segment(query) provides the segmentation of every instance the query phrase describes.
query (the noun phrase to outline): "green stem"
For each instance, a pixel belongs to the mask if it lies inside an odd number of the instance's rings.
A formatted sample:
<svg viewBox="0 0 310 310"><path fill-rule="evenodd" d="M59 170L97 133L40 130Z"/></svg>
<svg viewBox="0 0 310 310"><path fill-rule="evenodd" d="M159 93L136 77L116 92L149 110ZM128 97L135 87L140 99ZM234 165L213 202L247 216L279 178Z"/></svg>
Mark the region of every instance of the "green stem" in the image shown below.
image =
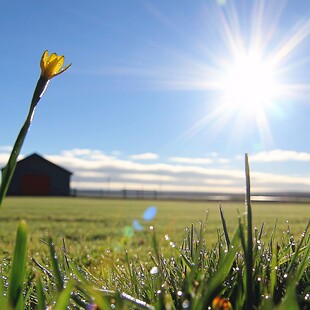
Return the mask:
<svg viewBox="0 0 310 310"><path fill-rule="evenodd" d="M2 178L0 188L0 207L2 204L2 202L6 194L11 180L15 170L17 159L20 153L21 149L29 128L32 122L34 115L35 109L39 101L43 95L48 85L49 80L43 77L40 77L37 83L32 99L27 117L19 133L12 150L7 164L2 173Z"/></svg>
<svg viewBox="0 0 310 310"><path fill-rule="evenodd" d="M251 202L250 179L250 172L248 158L248 154L245 154L245 163L246 185L246 199L247 221L247 248L246 261L245 259L246 265L246 277L247 281L246 290L246 305L247 305L246 309L253 309L252 291L253 293L253 281L252 277L253 271L253 247L252 224L252 215Z"/></svg>

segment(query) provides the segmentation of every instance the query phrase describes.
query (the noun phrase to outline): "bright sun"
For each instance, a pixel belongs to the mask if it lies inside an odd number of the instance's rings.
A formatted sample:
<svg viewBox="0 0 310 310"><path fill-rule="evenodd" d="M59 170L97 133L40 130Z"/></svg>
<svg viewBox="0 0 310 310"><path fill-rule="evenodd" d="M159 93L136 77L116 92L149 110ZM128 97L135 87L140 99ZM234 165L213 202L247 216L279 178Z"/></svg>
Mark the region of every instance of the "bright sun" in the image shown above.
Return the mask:
<svg viewBox="0 0 310 310"><path fill-rule="evenodd" d="M182 59L173 75L170 71L159 80L167 88L187 90L201 90L206 91L205 110L201 112L201 118L182 135L190 138L206 127L212 131L214 138L218 132L229 129L234 142L249 132L258 133L262 143L272 141L271 126L271 118L285 115L285 107L291 104L294 98L310 91L310 84L300 82L295 70L309 60L305 58L295 58L294 52L299 50L305 39L310 37L310 19L300 23L283 36L282 31L278 26L278 22L285 4L283 1L274 1L274 6L265 0L257 1L249 8L249 12L246 16L239 14L237 2L231 1L214 12L213 31L208 32L208 45L202 47L203 58L199 59L188 57L182 53L176 53L176 59ZM197 46L195 41L193 46Z"/></svg>
<svg viewBox="0 0 310 310"><path fill-rule="evenodd" d="M227 109L232 110L237 110L246 114L253 113L264 110L273 104L279 94L279 86L276 81L274 68L267 61L263 61L260 57L254 54L240 55L236 61L224 68L223 76L219 82L222 95L223 93L222 102Z"/></svg>

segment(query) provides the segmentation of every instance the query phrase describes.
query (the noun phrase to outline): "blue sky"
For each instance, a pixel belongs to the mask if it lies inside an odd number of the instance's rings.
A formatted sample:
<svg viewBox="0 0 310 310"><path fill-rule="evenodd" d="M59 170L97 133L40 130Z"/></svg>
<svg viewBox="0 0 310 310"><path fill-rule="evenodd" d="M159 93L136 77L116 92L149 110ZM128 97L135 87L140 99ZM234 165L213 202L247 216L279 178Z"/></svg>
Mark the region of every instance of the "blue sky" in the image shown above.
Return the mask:
<svg viewBox="0 0 310 310"><path fill-rule="evenodd" d="M38 106L34 120L22 150L22 156L37 152L74 172L71 186L79 188L124 188L203 191L242 192L244 187L244 153L249 152L253 190L258 192L279 191L307 191L310 187L309 97L310 93L310 2L306 0L274 0L248 1L244 0L148 1L107 1L52 1L1 1L0 6L0 32L2 51L0 85L1 118L0 165L4 165L11 147L27 113L34 86L40 73L39 60L45 49L64 55L67 63L74 64L67 72L53 79Z"/></svg>

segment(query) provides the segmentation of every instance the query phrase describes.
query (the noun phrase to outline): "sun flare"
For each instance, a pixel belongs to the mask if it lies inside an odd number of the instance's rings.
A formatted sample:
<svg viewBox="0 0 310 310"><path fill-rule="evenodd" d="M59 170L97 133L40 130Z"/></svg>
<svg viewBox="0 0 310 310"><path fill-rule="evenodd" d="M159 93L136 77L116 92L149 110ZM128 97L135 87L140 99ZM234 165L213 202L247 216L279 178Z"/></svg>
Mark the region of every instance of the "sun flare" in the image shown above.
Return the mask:
<svg viewBox="0 0 310 310"><path fill-rule="evenodd" d="M253 6L249 5L247 18L233 1L223 6L219 10L215 10L214 29L218 32L212 38L214 43L205 48L207 52L204 61L189 60L195 65L187 72L170 81L170 85L177 86L181 89L189 89L202 90L206 92L205 108L200 119L181 135L180 139L190 139L198 133L212 132L212 137L217 137L220 132L229 130L231 141L242 141L243 137L253 135L259 136L258 144L265 145L273 142L271 127L273 119L286 117L292 107L295 98L306 97L310 90L310 83L301 81L297 74L301 63L306 64L310 59L297 58L298 52L302 45L310 36L310 19L297 25L291 25L288 34L283 34L278 24L285 6L284 1L276 2L269 6L265 0L260 1L255 0ZM278 13L277 18L273 17L275 9Z"/></svg>
<svg viewBox="0 0 310 310"><path fill-rule="evenodd" d="M206 10L201 11L202 20L198 19L197 25L201 25L197 32L183 33L177 32L186 44L179 50L179 46L159 45L158 55L165 55L163 62L156 63L157 56L141 70L141 64L135 65L129 71L126 67L124 71L133 75L139 74L150 82L150 86L157 90L186 91L193 92L193 102L197 102L198 98L202 104L197 112L193 108L193 114L198 116L190 127L180 134L177 140L190 140L196 135L200 134L217 139L222 132L226 132L232 142L254 137L258 141L256 145L266 145L273 142L272 131L275 121L286 119L295 108L295 98L302 104L307 103L310 91L310 85L307 71L301 72L305 65L309 65L310 58L301 54L303 47L308 48L310 43L310 18L303 20L293 20L282 22L282 18L285 20L287 0L253 0L242 4L237 1L217 1L216 6L206 5ZM172 24L174 30L178 29L177 25ZM189 107L192 107L192 102L189 98Z"/></svg>
<svg viewBox="0 0 310 310"><path fill-rule="evenodd" d="M272 105L280 94L279 90L280 86L277 82L275 68L269 63L257 55L250 54L248 55L240 54L238 58L232 63L227 65L224 69L223 76L219 82L222 100L222 104L229 110L237 110L242 113L254 113L258 110L262 111Z"/></svg>

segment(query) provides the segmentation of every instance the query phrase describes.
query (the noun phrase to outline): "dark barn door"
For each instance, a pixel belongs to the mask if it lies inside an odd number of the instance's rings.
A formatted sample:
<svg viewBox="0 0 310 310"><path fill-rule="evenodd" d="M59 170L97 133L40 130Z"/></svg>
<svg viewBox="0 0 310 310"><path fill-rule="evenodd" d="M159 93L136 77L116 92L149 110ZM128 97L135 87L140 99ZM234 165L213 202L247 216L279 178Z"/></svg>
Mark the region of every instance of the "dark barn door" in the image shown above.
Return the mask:
<svg viewBox="0 0 310 310"><path fill-rule="evenodd" d="M21 179L21 195L45 196L50 194L49 193L50 183L50 179L48 176L40 175L23 175Z"/></svg>

